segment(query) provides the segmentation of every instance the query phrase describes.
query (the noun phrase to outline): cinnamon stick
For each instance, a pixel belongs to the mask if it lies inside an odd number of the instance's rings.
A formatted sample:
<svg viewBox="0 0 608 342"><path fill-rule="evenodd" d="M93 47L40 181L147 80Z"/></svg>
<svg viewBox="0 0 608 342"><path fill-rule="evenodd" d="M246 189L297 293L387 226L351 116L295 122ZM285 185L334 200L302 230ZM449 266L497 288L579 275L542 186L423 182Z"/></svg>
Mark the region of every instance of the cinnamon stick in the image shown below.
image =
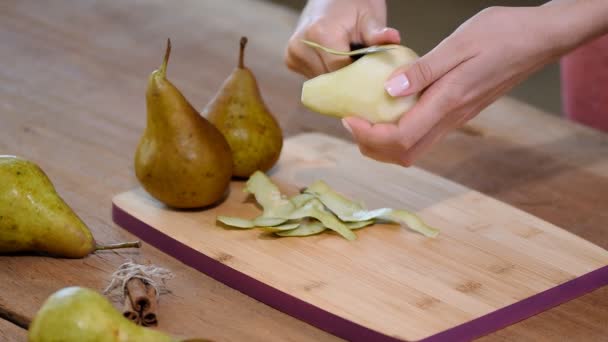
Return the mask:
<svg viewBox="0 0 608 342"><path fill-rule="evenodd" d="M140 313L150 306L151 302L150 298L148 295L146 285L143 280L139 278L134 277L129 279L126 285L127 293L127 297L129 297L131 301L132 306L136 311Z"/></svg>
<svg viewBox="0 0 608 342"><path fill-rule="evenodd" d="M141 321L143 326L155 326L158 324L157 319L157 297L155 288L153 286L147 285L147 298L150 298L149 305L142 311L141 316Z"/></svg>
<svg viewBox="0 0 608 342"><path fill-rule="evenodd" d="M140 325L141 319L139 312L138 312L133 308L131 300L129 296L125 296L125 300L123 308L123 316L132 321L138 325Z"/></svg>

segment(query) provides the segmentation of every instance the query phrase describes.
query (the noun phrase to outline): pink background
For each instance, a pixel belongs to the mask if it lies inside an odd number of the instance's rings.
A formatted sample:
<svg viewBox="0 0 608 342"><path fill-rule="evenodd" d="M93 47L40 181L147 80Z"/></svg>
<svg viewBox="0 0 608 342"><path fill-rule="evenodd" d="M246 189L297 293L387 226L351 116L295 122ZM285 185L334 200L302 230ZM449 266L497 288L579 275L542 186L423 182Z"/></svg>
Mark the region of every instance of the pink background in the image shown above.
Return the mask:
<svg viewBox="0 0 608 342"><path fill-rule="evenodd" d="M563 109L566 117L577 122L608 132L608 34L580 47L576 50L561 59L561 82Z"/></svg>

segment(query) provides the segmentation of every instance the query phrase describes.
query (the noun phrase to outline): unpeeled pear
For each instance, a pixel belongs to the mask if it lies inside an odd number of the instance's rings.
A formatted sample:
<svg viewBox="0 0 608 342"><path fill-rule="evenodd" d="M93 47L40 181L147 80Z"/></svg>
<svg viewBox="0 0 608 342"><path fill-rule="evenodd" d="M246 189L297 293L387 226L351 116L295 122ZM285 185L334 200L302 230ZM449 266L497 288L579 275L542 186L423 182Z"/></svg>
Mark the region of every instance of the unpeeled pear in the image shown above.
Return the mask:
<svg viewBox="0 0 608 342"><path fill-rule="evenodd" d="M122 316L105 297L93 290L81 287L67 287L54 293L45 301L33 320L29 328L28 337L28 342L53 342L57 341L66 342L176 342L179 341L159 331L139 326ZM192 341L205 341L201 339Z"/></svg>
<svg viewBox="0 0 608 342"><path fill-rule="evenodd" d="M410 64L419 57L413 50L401 45L385 45L393 49L365 55L354 62L333 72L324 74L304 82L301 95L301 101L307 108L318 113L336 117L357 116L365 119L373 123L386 123L395 122L418 101L418 93L405 97L392 97L385 91L384 84L396 68Z"/></svg>
<svg viewBox="0 0 608 342"><path fill-rule="evenodd" d="M244 51L247 41L247 37L241 37L238 64L206 107L203 113L225 136L232 150L234 166L233 175L238 178L247 178L257 171L268 171L277 161L281 152L283 140L281 128L263 100L255 77L252 71L244 65Z"/></svg>
<svg viewBox="0 0 608 342"><path fill-rule="evenodd" d="M227 191L232 173L232 156L230 147L222 134L208 121L198 113L182 94L166 77L166 70L171 48L170 41L168 41L164 60L160 68L151 73L146 93L147 124L137 149L134 162L136 175L140 183L149 194L168 206L178 208L195 208L207 206L218 202Z"/></svg>
<svg viewBox="0 0 608 342"><path fill-rule="evenodd" d="M99 249L139 247L139 242L121 244L106 246L97 246L91 232L85 224L57 193L53 184L41 168L36 164L28 160L16 156L0 155L0 253L31 252L45 253L55 257L82 258Z"/></svg>

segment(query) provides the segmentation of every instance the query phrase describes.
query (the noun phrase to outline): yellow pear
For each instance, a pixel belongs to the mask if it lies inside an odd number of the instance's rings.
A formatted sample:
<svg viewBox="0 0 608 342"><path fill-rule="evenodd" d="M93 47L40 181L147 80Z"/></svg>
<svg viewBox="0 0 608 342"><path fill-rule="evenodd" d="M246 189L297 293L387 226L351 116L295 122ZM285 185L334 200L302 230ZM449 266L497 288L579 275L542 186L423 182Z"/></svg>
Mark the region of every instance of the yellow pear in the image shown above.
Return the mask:
<svg viewBox="0 0 608 342"><path fill-rule="evenodd" d="M308 109L321 114L337 117L356 116L363 118L373 123L388 123L397 121L401 116L414 106L418 99L418 94L411 95L406 97L392 97L385 91L384 84L396 68L413 63L419 56L412 50L402 45L385 45L393 48L385 51L367 54L348 65L333 72L321 75L304 82L301 95L301 101Z"/></svg>
<svg viewBox="0 0 608 342"><path fill-rule="evenodd" d="M198 113L182 94L166 77L166 70L171 48L170 41L168 41L164 60L160 68L151 73L146 94L147 124L135 154L135 170L137 178L146 191L158 200L170 207L179 208L196 208L211 205L223 198L228 188L232 173L232 155L228 144L224 137L211 123Z"/></svg>
<svg viewBox="0 0 608 342"><path fill-rule="evenodd" d="M224 82L214 97L202 112L225 136L232 150L234 166L233 175L239 178L246 178L250 176L256 171L267 171L277 162L282 148L283 138L281 128L267 107L263 100L255 77L251 70L244 65L244 51L247 41L247 37L242 37L240 43L240 49L238 65Z"/></svg>
<svg viewBox="0 0 608 342"><path fill-rule="evenodd" d="M92 234L86 225L59 195L51 181L42 169L35 163L20 157L0 154L0 254L28 252L47 254L54 257L73 258L83 258L97 250L118 248L139 247L140 242L133 242L102 246L97 246Z"/></svg>
<svg viewBox="0 0 608 342"><path fill-rule="evenodd" d="M162 342L212 342L204 339L198 339L180 340L172 337L158 330L139 326L124 317L105 297L93 290L87 288L74 286L61 289L47 298L35 316L28 330L28 342Z"/></svg>

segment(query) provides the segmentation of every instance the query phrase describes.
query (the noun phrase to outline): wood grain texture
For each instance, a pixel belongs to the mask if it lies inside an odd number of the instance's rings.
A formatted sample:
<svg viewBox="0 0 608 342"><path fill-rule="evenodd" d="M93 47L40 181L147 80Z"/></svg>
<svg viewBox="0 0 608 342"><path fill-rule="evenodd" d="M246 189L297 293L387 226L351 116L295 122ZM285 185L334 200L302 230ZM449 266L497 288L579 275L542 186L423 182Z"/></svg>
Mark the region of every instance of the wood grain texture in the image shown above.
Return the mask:
<svg viewBox="0 0 608 342"><path fill-rule="evenodd" d="M27 331L17 326L10 322L0 318L0 341L7 342L25 342L27 338Z"/></svg>
<svg viewBox="0 0 608 342"><path fill-rule="evenodd" d="M135 238L112 224L110 210L112 196L136 185L132 163L135 147L145 124L144 92L148 74L161 62L167 35L173 39L173 53L168 75L200 109L232 69L241 34L256 26L256 35L249 38L248 64L258 72L270 105L279 113L294 105L298 98L285 96L286 92L296 93L298 85L287 71L276 72L282 57L268 52L274 42L287 40L287 30L276 30L271 21L249 16L252 9L281 23L294 16L279 7L240 1L216 2L186 1L179 6L171 6L162 1L130 2L64 1L49 7L36 1L3 1L0 5L0 41L11 48L0 49L0 56L4 62L0 65L0 153L18 154L38 162L54 182L59 192L91 228L99 242L113 242ZM31 257L0 257L0 305L31 319L48 295L63 287L75 284L101 290L107 286L110 275L122 263L131 258L140 263L151 263L171 269L176 277L168 284L173 293L163 297L159 305L159 329L187 337L201 336L220 341L262 341L328 340L334 337L255 301L193 270L151 247L145 246L140 250L106 251L79 261ZM272 83L285 84L280 87L269 87Z"/></svg>
<svg viewBox="0 0 608 342"><path fill-rule="evenodd" d="M68 203L75 208L102 243L134 238L112 224L110 214L111 196L136 186L131 159L145 122L144 93L147 76L161 61L165 39L171 36L174 48L168 75L199 110L208 101L234 65L239 36L246 33L250 39L247 62L259 78L262 93L288 135L306 131L319 131L345 138L349 138L338 121L316 115L299 108L300 79L282 67L283 49L298 15L279 7L256 1L234 0L165 2L160 0L132 1L56 0L51 7L36 0L8 0L0 2L0 135L0 153L20 154L41 164ZM608 200L608 139L600 134L551 117L515 100L501 99L473 122L484 135L451 134L420 161L417 165L497 198L608 248L606 204ZM258 340L323 341L335 338L269 308L202 275L148 246L139 251L103 252L83 260L61 260L32 257L0 257L0 306L31 318L47 296L62 287L76 284L102 289L117 266L128 258L171 268L177 276L170 286L174 293L160 302L160 329L187 335L203 335L223 341ZM555 336L575 336L581 340L600 340L608 334L606 323L608 290L603 289L491 335L484 340L555 340Z"/></svg>
<svg viewBox="0 0 608 342"><path fill-rule="evenodd" d="M357 231L358 241L350 242L334 234L322 234L306 238L277 239L259 230L224 229L215 221L218 215L254 218L262 212L243 191L243 182L233 182L229 198L220 205L208 210L183 212L170 210L140 189L118 195L113 201L120 208L139 220L181 243L250 277L334 315L387 336L409 341L421 340L484 316L608 265L608 251L564 230L498 201L415 167L409 169L374 162L360 156L355 146L327 136L309 133L286 139L280 163L269 173L288 196L317 180L323 180L337 191L366 204L369 209L387 207L413 210L429 224L442 230L438 239L429 239L397 226L377 225Z"/></svg>

